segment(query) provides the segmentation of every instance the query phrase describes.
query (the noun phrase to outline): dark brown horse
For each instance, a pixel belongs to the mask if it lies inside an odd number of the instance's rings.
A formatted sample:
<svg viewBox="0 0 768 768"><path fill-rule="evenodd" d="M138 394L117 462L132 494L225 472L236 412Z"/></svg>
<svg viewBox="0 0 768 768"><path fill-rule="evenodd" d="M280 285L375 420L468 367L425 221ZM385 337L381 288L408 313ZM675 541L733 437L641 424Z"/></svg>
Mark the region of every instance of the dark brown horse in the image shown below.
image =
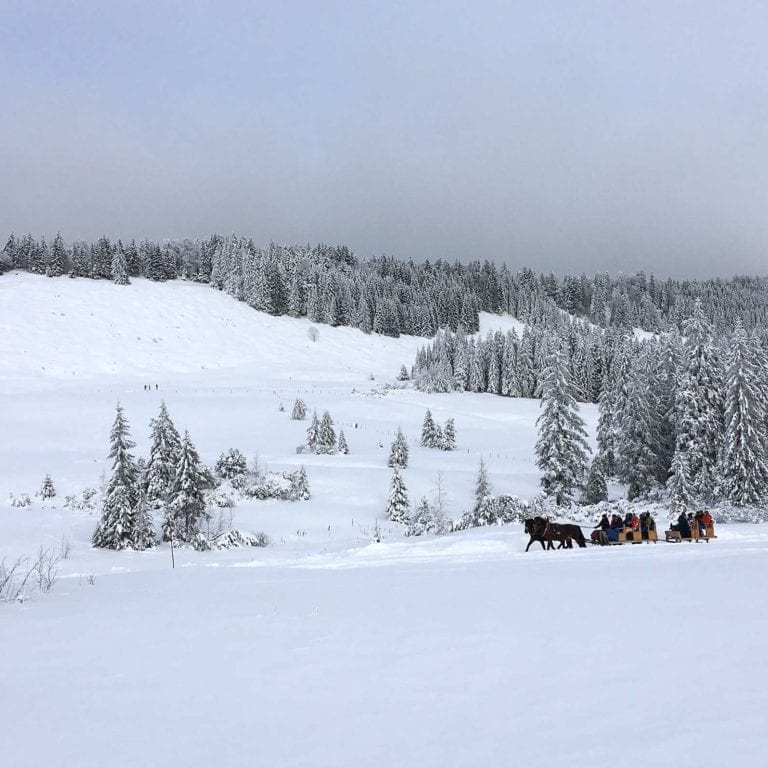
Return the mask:
<svg viewBox="0 0 768 768"><path fill-rule="evenodd" d="M579 525L554 523L547 519L538 516L524 521L524 531L531 537L525 551L528 551L532 543L539 540L544 550L554 549L554 540L559 542L558 549L565 548L572 548L574 538L579 547L586 547L585 539Z"/></svg>
<svg viewBox="0 0 768 768"><path fill-rule="evenodd" d="M545 540L545 526L539 525L543 518L535 518L524 520L524 532L531 537L525 550L527 553L532 543L536 541L540 542L544 550L554 548L551 539Z"/></svg>
<svg viewBox="0 0 768 768"><path fill-rule="evenodd" d="M567 524L556 524L564 536L568 538L568 547L572 548L572 540L575 540L577 544L580 548L587 548L585 537L581 529L578 525L565 523Z"/></svg>

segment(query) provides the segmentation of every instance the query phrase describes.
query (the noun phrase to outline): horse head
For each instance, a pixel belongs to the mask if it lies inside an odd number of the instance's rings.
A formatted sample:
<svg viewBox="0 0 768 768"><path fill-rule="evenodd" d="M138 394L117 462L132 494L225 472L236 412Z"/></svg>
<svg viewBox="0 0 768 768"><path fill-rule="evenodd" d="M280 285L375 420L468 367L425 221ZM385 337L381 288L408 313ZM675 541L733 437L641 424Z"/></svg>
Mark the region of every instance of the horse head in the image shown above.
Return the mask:
<svg viewBox="0 0 768 768"><path fill-rule="evenodd" d="M524 532L529 535L533 533L533 519L525 519L524 522Z"/></svg>

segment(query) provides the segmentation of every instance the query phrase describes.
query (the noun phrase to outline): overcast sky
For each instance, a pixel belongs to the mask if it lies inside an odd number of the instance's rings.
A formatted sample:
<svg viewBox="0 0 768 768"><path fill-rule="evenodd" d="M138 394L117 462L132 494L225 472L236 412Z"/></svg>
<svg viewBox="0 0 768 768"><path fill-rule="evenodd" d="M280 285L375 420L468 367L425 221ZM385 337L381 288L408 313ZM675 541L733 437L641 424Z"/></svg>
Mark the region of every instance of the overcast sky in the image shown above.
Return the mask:
<svg viewBox="0 0 768 768"><path fill-rule="evenodd" d="M643 269L673 276L768 272L768 3L733 0L474 1L290 2L160 2L0 0L0 236L13 231L91 238L101 235L160 238L235 232L253 236L257 242L345 242L362 255L387 254L403 258L484 258L556 272Z"/></svg>

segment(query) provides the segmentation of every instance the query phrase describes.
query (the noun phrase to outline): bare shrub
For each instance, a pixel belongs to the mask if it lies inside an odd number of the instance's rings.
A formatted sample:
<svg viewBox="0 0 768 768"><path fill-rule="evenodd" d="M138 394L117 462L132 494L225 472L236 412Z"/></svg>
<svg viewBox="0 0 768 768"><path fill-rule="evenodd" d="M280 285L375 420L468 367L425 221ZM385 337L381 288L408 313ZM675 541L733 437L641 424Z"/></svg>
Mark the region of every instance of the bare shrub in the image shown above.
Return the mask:
<svg viewBox="0 0 768 768"><path fill-rule="evenodd" d="M6 564L6 559L0 560L0 602L12 602L18 600L23 600L26 595L27 583L30 579L31 573L27 566L29 559L21 555L17 560L10 564Z"/></svg>
<svg viewBox="0 0 768 768"><path fill-rule="evenodd" d="M0 563L0 602L23 601L36 591L43 593L50 592L57 580L59 556L55 554L54 549L45 549L41 546L34 560L22 555L9 565L4 558Z"/></svg>
<svg viewBox="0 0 768 768"><path fill-rule="evenodd" d="M41 544L37 557L32 566L32 572L36 582L37 589L42 593L48 593L52 589L56 582L58 573L58 563L60 558L54 553L53 549L44 549Z"/></svg>
<svg viewBox="0 0 768 768"><path fill-rule="evenodd" d="M62 536L59 548L59 555L60 559L64 560L68 559L72 549L70 541L64 536Z"/></svg>

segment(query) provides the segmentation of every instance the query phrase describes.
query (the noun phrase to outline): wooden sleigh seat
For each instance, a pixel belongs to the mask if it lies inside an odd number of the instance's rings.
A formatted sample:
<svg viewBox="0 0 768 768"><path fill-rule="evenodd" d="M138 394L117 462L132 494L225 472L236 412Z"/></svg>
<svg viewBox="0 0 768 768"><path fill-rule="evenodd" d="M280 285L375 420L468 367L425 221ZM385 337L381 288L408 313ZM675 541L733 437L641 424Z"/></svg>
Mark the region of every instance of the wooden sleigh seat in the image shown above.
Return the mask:
<svg viewBox="0 0 768 768"><path fill-rule="evenodd" d="M701 534L698 526L694 525L691 530L691 537L683 537L679 531L675 530L669 530L665 531L665 540L669 542L676 543L684 541L691 542L695 542L704 541L708 543L710 539L717 538L714 532L714 526L709 526L705 528L705 535Z"/></svg>
<svg viewBox="0 0 768 768"><path fill-rule="evenodd" d="M657 532L655 529L647 531L647 534L644 538L640 529L634 529L630 527L625 527L619 534L617 541L610 541L607 543L614 545L629 543L632 544L637 544L645 542L658 542Z"/></svg>
<svg viewBox="0 0 768 768"><path fill-rule="evenodd" d="M619 534L618 541L611 543L618 544L631 543L633 544L638 543L642 543L643 539L640 530L635 530L630 527L624 527L622 531Z"/></svg>

